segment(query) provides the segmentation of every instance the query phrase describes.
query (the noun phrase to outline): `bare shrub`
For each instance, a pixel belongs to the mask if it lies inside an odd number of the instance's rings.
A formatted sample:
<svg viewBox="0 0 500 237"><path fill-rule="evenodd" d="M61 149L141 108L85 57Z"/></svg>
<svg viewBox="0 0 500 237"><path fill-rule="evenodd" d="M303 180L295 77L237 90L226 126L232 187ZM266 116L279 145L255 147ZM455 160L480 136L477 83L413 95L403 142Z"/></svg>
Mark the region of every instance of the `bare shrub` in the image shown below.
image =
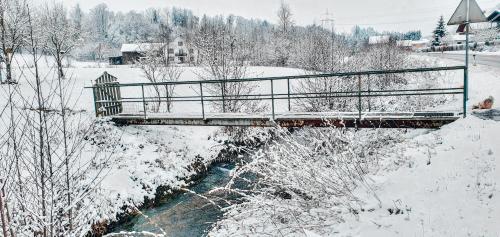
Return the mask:
<svg viewBox="0 0 500 237"><path fill-rule="evenodd" d="M224 220L215 225L213 229L215 233L226 235L240 234L247 235L280 235L284 236L304 234L304 230L313 230L321 233L325 231L326 227L334 225L342 221L340 213L358 210L362 204L356 202L357 198L352 192L355 188L360 187L365 189L377 199L370 186L370 182L365 179L366 174L377 169L379 161L379 156L384 148L402 139L398 133L380 130L365 130L358 132L346 129L330 128L319 129L315 128L297 130L293 134L284 129L277 129L275 134L277 138L237 168L230 183L223 190L239 194L243 197L243 202L229 208Z"/></svg>

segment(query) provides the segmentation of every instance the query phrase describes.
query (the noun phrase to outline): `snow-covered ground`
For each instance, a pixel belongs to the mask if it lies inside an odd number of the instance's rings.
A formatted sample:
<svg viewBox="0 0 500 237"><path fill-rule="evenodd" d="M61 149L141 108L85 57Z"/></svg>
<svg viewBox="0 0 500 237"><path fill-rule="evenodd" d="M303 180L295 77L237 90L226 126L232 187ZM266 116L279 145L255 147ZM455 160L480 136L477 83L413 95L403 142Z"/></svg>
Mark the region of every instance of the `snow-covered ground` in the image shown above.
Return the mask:
<svg viewBox="0 0 500 237"><path fill-rule="evenodd" d="M108 171L100 186L100 195L97 199L96 204L100 201L98 213L111 220L120 212L123 206L138 206L143 203L145 197L154 198L158 186L167 186L174 189L190 185L184 179L196 174L195 170L189 167L199 158L205 164L216 158L223 147L222 143L225 138L220 132L220 128L216 127L161 126L142 126L116 127L104 124L104 129L109 129L106 137L117 136L120 140L120 147L116 151L109 166ZM82 87L91 85L90 81L98 77L105 71L117 77L121 83L147 82L140 69L128 66L108 67L98 67L94 64L74 62L73 74L76 80L82 83ZM250 75L276 76L285 74L290 75L298 74L300 70L281 68L254 67L249 69ZM90 90L85 90L81 97L82 104L92 115L93 111L92 95ZM196 72L200 68L186 67L180 80L197 80ZM185 111L197 111L197 107L174 104L174 111L180 110ZM180 88L177 93L192 93L191 88Z"/></svg>
<svg viewBox="0 0 500 237"><path fill-rule="evenodd" d="M338 225L336 229L341 236L500 236L500 203L498 199L500 195L499 183L500 177L500 144L497 139L500 129L499 122L482 120L473 116L470 116L434 132L417 137L401 144L406 149L402 157L386 157L387 164L377 173L369 177L374 181L372 187L381 201L380 203L372 197L359 189L357 193L365 210L374 210L361 212L356 216L349 215L345 217L345 223ZM404 165L396 167L392 161L402 161Z"/></svg>
<svg viewBox="0 0 500 237"><path fill-rule="evenodd" d="M370 196L364 194L362 189L356 191L366 209L375 208L373 212L360 212L358 216L344 215L345 223L332 228L341 235L368 236L378 235L447 236L461 235L483 236L498 236L500 232L496 224L500 221L498 199L500 195L496 182L500 177L496 168L499 164L500 144L494 137L500 133L500 126L497 122L480 120L471 115L440 130L412 138L396 146L405 150L403 157L388 155L378 172L370 175L373 186L381 201L381 205ZM92 200L96 218L113 220L124 205L140 205L146 197L153 197L158 186L169 186L174 189L188 184L183 179L196 173L189 166L198 158L207 163L216 156L222 147L220 143L224 138L217 136L218 128L151 126L116 127L104 122L99 125L100 132L94 141L119 141L120 145L114 150L114 154L107 165L105 178L99 182L98 193ZM75 109L85 110L86 119L93 119L92 91L82 89L105 71L119 78L120 83L146 82L140 69L126 66L111 67L99 66L93 63L73 62L68 71L75 81L73 99L78 101ZM499 69L478 66L472 67L470 85L470 102L476 103L489 96L500 98ZM302 74L302 70L283 68L251 67L250 76L277 76ZM186 67L181 80L197 80L196 68ZM403 209L404 215L390 215L388 208ZM461 100L457 98L447 107L456 109ZM21 83L21 90L30 93L30 85ZM173 109L197 110L191 106L180 106ZM443 64L456 65L454 61L444 61ZM46 67L41 74L48 74L50 70ZM179 91L192 92L191 87ZM285 87L278 85L277 91ZM448 75L453 78L458 75Z"/></svg>
<svg viewBox="0 0 500 237"><path fill-rule="evenodd" d="M376 170L366 177L371 188L361 185L353 191L356 200L351 206L356 207L355 211L332 208L330 212L336 212L340 215L330 214L310 218L314 223L300 223L295 236L500 236L500 190L498 182L500 181L500 143L497 138L500 133L500 121L484 120L470 114L466 117L435 131L410 132L403 141L384 149L385 154ZM288 233L286 222L274 221L263 212L262 217L248 214L246 219L243 209L230 209L226 219L221 221L212 231L213 236L224 236L229 233L234 234L263 236L267 233L281 233L279 229ZM477 103L490 96L500 98L500 82L498 69L484 66L471 67L470 78L470 104ZM287 201L276 198L275 201L266 199L260 202L279 213ZM312 210L300 214L290 210L290 215L297 215L304 219L303 215L322 215L322 210ZM457 65L456 61L440 61L445 65ZM262 227L258 223L268 223L269 228ZM273 224L278 231L273 232ZM499 110L498 102L494 107Z"/></svg>
<svg viewBox="0 0 500 237"><path fill-rule="evenodd" d="M468 117L446 126L439 130L413 138L398 146L406 147L402 157L387 157L386 164L378 173L370 176L374 189L381 201L381 204L359 189L358 193L366 210L374 208L373 212L360 212L358 216L346 216L346 222L337 227L341 236L500 236L500 186L500 143L497 139L500 132L500 121L482 120L470 114ZM494 68L478 66L471 69L470 94L471 103L476 103L490 95L500 99L500 71ZM403 159L405 161L402 166L393 164ZM398 215L389 211L402 210ZM497 103L495 107L500 108Z"/></svg>
<svg viewBox="0 0 500 237"><path fill-rule="evenodd" d="M173 190L181 187L188 186L190 182L188 178L196 174L192 166L196 162L207 164L217 157L223 147L222 143L227 138L218 127L158 126L139 126L117 127L103 119L96 123L96 132L85 139L88 143L85 147L79 162L84 164L93 158L98 147L110 147L106 151L113 154L104 163L103 175L95 183L96 192L85 202L93 213L86 221L90 224L100 221L113 220L126 206L130 207L139 206L148 198L154 198L158 187L165 186ZM72 110L77 111L83 120L88 121L94 120L94 110L92 90L83 88L91 85L93 81L105 71L117 77L120 83L147 82L141 70L130 66L110 66L103 64L73 61L67 69L66 74L69 78L67 94ZM33 67L28 63L29 55L17 55L15 63L14 76L19 82L18 89L26 99L34 96L33 81L32 77ZM293 75L299 74L301 70L282 68L260 67L251 67L248 72L249 76L264 76ZM44 79L43 88L48 91L53 89L56 82L53 78L52 62L50 58L43 58L40 62L40 73ZM197 75L199 68L186 66L180 80L199 80ZM190 111L199 109L190 105L174 104L174 110ZM178 93L193 93L192 88L179 88ZM0 102L1 107L7 102L7 97L2 95ZM97 168L96 172L100 172L101 167ZM88 176L96 174L91 171ZM78 129L74 127L69 129Z"/></svg>

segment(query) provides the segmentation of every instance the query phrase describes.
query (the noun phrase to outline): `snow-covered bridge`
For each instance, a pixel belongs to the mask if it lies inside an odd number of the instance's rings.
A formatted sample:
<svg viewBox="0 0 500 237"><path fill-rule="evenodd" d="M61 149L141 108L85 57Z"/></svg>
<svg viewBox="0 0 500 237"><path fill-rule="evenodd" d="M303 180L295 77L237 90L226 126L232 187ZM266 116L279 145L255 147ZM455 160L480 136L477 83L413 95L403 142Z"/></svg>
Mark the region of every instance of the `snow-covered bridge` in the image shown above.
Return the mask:
<svg viewBox="0 0 500 237"><path fill-rule="evenodd" d="M266 127L278 125L284 127L327 126L367 128L437 128L454 121L466 114L467 89L460 84L453 87L440 85L433 81L426 81L425 73L452 71L465 71L466 67L462 66L446 67L334 73L274 77L194 81L170 81L150 83L138 83L120 84L115 77L105 73L89 88L93 89L96 116L111 117L115 123L123 125L179 125L202 126L245 126ZM418 111L417 105L431 97L458 94L463 100L463 107L455 110ZM409 75L413 75L415 79L413 83L397 81ZM240 111L260 111L256 112L238 112Z"/></svg>

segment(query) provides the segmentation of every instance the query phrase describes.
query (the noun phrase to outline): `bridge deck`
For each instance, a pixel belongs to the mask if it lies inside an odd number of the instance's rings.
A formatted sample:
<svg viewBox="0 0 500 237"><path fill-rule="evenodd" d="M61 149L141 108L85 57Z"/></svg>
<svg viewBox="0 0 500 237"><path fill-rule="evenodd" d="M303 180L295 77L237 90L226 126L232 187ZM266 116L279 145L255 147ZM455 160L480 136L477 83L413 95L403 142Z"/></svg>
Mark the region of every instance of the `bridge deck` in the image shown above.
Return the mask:
<svg viewBox="0 0 500 237"><path fill-rule="evenodd" d="M271 114L230 114L226 113L222 114L206 114L204 119L201 115L191 114L149 114L145 117L139 114L119 114L112 116L112 121L120 125L174 125L197 126L241 126L264 127L270 127L278 125L282 127L302 127L306 126L317 127L331 126L342 127L373 128L437 128L455 121L461 117L458 113L450 112L365 112L361 114L361 120L358 112L344 112L340 113L330 112L328 113L289 113L275 114L274 121Z"/></svg>

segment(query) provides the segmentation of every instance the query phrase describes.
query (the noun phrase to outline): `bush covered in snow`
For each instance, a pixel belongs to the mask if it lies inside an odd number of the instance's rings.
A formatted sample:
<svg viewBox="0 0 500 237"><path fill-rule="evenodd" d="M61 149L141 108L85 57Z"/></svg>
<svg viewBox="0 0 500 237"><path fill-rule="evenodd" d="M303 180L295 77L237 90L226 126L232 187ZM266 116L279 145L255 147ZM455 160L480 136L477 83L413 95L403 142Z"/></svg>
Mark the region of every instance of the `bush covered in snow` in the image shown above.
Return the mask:
<svg viewBox="0 0 500 237"><path fill-rule="evenodd" d="M342 221L341 214L350 212L354 214L360 209L356 202L356 196L352 194L352 189L361 186L370 191L370 181L364 179L365 174L377 169L381 154L388 146L402 140L399 133L380 130L370 130L356 131L347 129L327 128L321 129L311 128L298 130L292 133L284 129L275 130L277 139L270 142L238 167L234 173L231 182L223 189L241 195L243 202L228 208L223 220L216 224L212 230L213 235L229 236L238 234L249 235L281 235L285 236L296 235L303 236L306 231L322 231Z"/></svg>

